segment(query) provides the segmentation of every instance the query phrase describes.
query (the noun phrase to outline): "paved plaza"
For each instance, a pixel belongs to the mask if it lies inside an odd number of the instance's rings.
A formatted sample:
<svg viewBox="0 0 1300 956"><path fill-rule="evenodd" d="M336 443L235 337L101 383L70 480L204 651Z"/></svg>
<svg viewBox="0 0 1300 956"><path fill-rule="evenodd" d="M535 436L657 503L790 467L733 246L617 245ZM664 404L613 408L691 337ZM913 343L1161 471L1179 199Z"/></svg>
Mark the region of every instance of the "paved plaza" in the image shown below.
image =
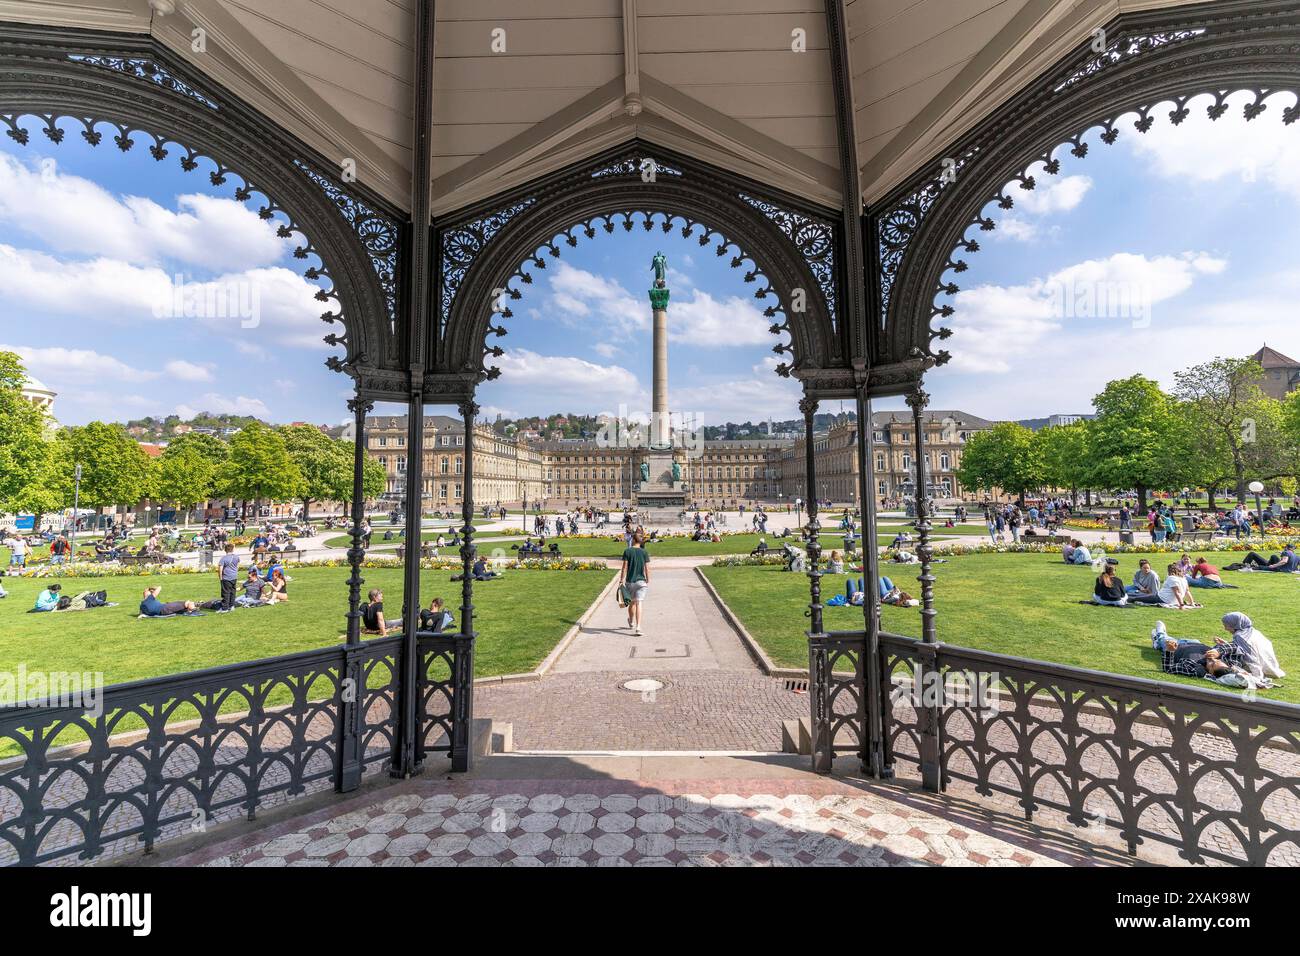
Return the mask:
<svg viewBox="0 0 1300 956"><path fill-rule="evenodd" d="M1088 843L1080 833L1041 827L963 799L922 794L912 781L883 786L852 776L851 761L835 779L812 775L797 757L534 757L514 755L489 758L468 775L432 775L370 789L348 800L332 799L313 810L254 829L240 822L212 832L201 844L165 848L151 861L160 865L259 866L990 866L1136 865L1113 845Z"/></svg>

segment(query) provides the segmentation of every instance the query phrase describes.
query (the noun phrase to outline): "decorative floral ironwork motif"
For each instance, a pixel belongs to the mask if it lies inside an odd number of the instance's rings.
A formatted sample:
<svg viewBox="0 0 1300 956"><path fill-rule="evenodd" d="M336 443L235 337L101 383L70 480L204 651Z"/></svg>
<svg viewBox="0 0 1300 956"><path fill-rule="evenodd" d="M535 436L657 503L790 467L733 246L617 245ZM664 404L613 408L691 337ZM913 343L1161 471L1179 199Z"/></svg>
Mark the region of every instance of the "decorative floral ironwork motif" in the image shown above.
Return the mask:
<svg viewBox="0 0 1300 956"><path fill-rule="evenodd" d="M501 209L459 226L443 234L441 245L441 268L440 315L443 328L447 323L460 286L478 254L502 228L516 216L536 202L534 198L526 198Z"/></svg>
<svg viewBox="0 0 1300 956"><path fill-rule="evenodd" d="M397 223L345 191L337 183L316 171L300 160L295 160L294 165L323 191L356 234L370 259L383 293L391 330L396 331L398 303L397 298L397 274L399 254L399 231Z"/></svg>
<svg viewBox="0 0 1300 956"><path fill-rule="evenodd" d="M833 328L837 327L836 293L835 232L833 224L741 192L739 198L761 212L786 235L806 262L821 289Z"/></svg>
<svg viewBox="0 0 1300 956"><path fill-rule="evenodd" d="M1203 28L1123 37L1116 40L1078 69L1073 72L1054 88L1054 92L1058 92L1101 71L1108 66L1139 55L1146 51L1202 35L1207 31Z"/></svg>
<svg viewBox="0 0 1300 956"><path fill-rule="evenodd" d="M628 157L613 163L607 164L590 173L591 178L596 178L613 175L642 175L652 168L655 174L662 173L675 176L683 176L682 170L662 163L651 157Z"/></svg>
<svg viewBox="0 0 1300 956"><path fill-rule="evenodd" d="M107 69L148 81L171 91L187 97L215 111L221 107L217 102L188 83L180 79L150 59L103 55L67 54L69 60Z"/></svg>

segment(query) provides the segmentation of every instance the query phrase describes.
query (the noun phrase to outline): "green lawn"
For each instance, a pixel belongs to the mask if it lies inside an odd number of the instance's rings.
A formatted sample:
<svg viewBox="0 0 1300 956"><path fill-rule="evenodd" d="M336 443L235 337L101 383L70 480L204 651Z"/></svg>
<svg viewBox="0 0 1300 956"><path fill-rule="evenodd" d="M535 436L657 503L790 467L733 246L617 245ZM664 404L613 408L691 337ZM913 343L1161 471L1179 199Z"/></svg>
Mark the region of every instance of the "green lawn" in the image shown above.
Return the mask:
<svg viewBox="0 0 1300 956"><path fill-rule="evenodd" d="M219 596L216 575L125 576L90 579L61 578L64 594L103 589L120 606L69 613L27 614L43 584L39 579L4 578L9 597L0 601L0 670L9 671L23 662L29 670L101 671L107 684L280 655L338 643L346 627L348 568L291 568L290 601L283 605L161 620L136 620L141 591L150 583L162 583L162 600L209 600ZM502 579L475 585L476 676L489 676L530 670L538 664L608 582L612 572L511 570ZM402 580L401 569L363 569L364 590L380 586L392 617L400 616ZM440 595L459 617L461 583L450 581L451 571L422 571L421 603Z"/></svg>
<svg viewBox="0 0 1300 956"><path fill-rule="evenodd" d="M1223 632L1218 619L1228 611L1244 611L1272 641L1284 669L1300 669L1300 580L1290 575L1225 572L1225 582L1240 585L1238 590L1192 589L1192 596L1204 609L1185 611L1156 608L1104 608L1077 604L1091 596L1094 575L1089 568L1070 567L1048 554L991 554L954 557L934 566L938 635L946 643L1110 672L1214 687L1209 681L1163 674L1148 636L1155 621L1163 618L1171 635L1210 642ZM801 615L808 602L807 576L785 573L778 567L708 567L703 570L722 597L778 665L807 667L806 619ZM885 630L913 637L921 636L918 609L885 606L882 618ZM859 629L864 625L861 607L828 607L823 614L827 629ZM901 588L919 597L915 566L886 566L885 573ZM1261 698L1300 703L1300 681L1288 679L1279 688L1260 692ZM823 597L843 591L845 576L823 576ZM1137 557L1121 556L1120 572L1130 580Z"/></svg>

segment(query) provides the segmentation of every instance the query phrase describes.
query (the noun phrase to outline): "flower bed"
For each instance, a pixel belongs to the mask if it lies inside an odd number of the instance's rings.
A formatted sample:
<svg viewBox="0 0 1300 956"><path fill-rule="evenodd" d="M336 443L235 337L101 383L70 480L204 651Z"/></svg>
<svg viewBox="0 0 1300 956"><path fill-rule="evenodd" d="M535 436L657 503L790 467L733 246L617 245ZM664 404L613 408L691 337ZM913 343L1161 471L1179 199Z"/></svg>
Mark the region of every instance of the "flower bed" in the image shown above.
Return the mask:
<svg viewBox="0 0 1300 956"><path fill-rule="evenodd" d="M60 578L65 577L94 578L215 574L215 567L201 568L196 565L158 564L146 564L126 566L110 562L97 562L44 566L26 569L19 577L34 578ZM571 571L608 570L603 562L565 558L556 560L524 559L488 559L494 570L513 569ZM419 566L424 570L461 571L464 565L459 558L422 559ZM330 568L349 566L348 559L342 557L335 559L325 559L297 562L284 566L288 572L301 568L319 567ZM402 568L404 563L394 558L369 558L360 563L362 568Z"/></svg>

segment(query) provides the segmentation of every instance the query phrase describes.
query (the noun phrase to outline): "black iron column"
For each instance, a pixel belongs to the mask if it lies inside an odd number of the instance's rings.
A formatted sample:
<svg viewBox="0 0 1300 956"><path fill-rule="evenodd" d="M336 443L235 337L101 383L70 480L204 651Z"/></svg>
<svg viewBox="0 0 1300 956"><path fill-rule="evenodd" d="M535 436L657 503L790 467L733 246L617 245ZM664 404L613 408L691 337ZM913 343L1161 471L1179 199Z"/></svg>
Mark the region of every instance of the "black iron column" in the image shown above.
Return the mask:
<svg viewBox="0 0 1300 956"><path fill-rule="evenodd" d="M465 432L464 455L464 480L462 500L463 542L461 549L463 579L462 584L461 622L459 630L455 657L454 696L455 713L451 757L453 771L468 771L471 763L470 738L473 716L473 655L476 635L473 616L473 568L476 556L473 519L474 509L473 487L474 475L474 422L480 407L470 398L459 406Z"/></svg>
<svg viewBox="0 0 1300 956"><path fill-rule="evenodd" d="M348 407L354 414L355 445L354 449L353 476L351 546L347 553L351 574L347 582L349 589L349 608L347 616L346 643L352 645L359 643L361 630L361 615L360 610L361 586L365 583L360 574L361 563L364 558L362 522L364 513L364 466L366 453L365 440L365 427L366 415L374 407L372 402L357 397L348 401Z"/></svg>
<svg viewBox="0 0 1300 956"><path fill-rule="evenodd" d="M868 721L862 752L862 769L877 779L887 775L883 744L884 708L889 705L887 687L882 697L883 672L880 659L880 610L878 582L880 573L875 509L874 468L871 444L873 432L870 401L867 396L865 373L855 393L856 402L859 479L861 552L863 571L863 605L865 637L863 655L863 667L866 673L865 690Z"/></svg>
<svg viewBox="0 0 1300 956"><path fill-rule="evenodd" d="M920 758L922 781L924 788L936 792L942 790L941 749L941 719L944 689L943 678L936 664L933 588L930 506L927 490L927 453L924 437L924 411L930 398L918 385L906 400L913 413L915 441L917 555L920 561L920 574L917 579L921 586L922 650L918 657L919 678L913 686L919 688L921 697L915 702L922 727L920 738Z"/></svg>
<svg viewBox="0 0 1300 956"><path fill-rule="evenodd" d="M408 253L403 267L403 307L406 336L404 357L409 376L408 407L403 628L399 722L395 758L390 772L395 776L411 776L420 772L421 756L418 744L423 726L420 709L418 629L424 442L424 385L432 272L431 201L434 37L435 17L433 0L420 0L416 7L417 32L413 66L414 86L412 108L411 219L403 232Z"/></svg>
<svg viewBox="0 0 1300 956"><path fill-rule="evenodd" d="M348 792L359 787L362 773L362 707L360 701L364 700L362 655L359 649L361 632L360 593L364 581L361 576L361 563L364 557L362 526L364 510L365 417L374 404L358 397L348 401L348 407L354 414L354 467L351 512L351 546L347 552L351 574L347 582L349 589L349 609L347 613L346 640L339 690L339 716L335 786L336 792Z"/></svg>
<svg viewBox="0 0 1300 956"><path fill-rule="evenodd" d="M819 540L819 528L816 494L816 472L814 448L814 419L818 406L818 400L807 395L798 404L805 420L805 437L806 501L808 516L807 530L808 534L807 550L808 566L807 573L810 580L810 628L813 633L819 634L824 633L820 585L821 572L820 563L821 546Z"/></svg>

